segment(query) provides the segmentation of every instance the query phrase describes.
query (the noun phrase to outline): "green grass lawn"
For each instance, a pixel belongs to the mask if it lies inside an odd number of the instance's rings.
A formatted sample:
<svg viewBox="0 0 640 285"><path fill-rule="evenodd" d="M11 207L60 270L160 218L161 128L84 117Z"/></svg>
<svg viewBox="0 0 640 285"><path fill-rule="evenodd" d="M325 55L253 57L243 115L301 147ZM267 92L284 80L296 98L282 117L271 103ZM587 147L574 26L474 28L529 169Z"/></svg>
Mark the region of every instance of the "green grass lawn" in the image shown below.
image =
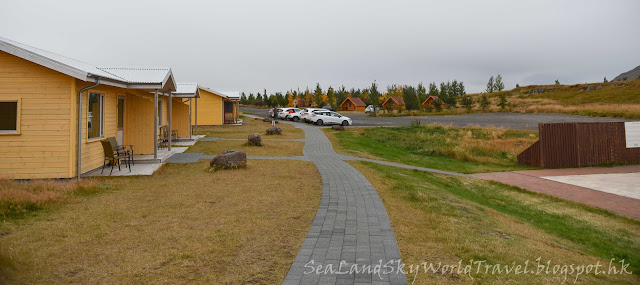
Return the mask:
<svg viewBox="0 0 640 285"><path fill-rule="evenodd" d="M516 156L537 140L537 132L532 131L497 129L499 128L461 128L441 126L425 125L421 126L360 128L343 131L334 131L330 129L324 130L332 142L337 152L368 158L379 159L406 164L463 173L473 173L520 170L532 168L517 165Z"/></svg>
<svg viewBox="0 0 640 285"><path fill-rule="evenodd" d="M640 271L640 222L594 208L490 181L439 175L364 162L352 162L371 182L381 197L389 215L404 263L439 262L453 264L461 260L486 260L486 264L523 264L527 260L533 264L539 256L544 264L549 259L552 265L595 264L599 261L607 269L611 258L624 259L633 275L584 274L578 277L578 284L638 284ZM421 273L416 276L408 275L409 283L422 284L472 283L487 284L561 284L564 278L563 274L551 275L478 274L471 272L472 279L465 274L429 274ZM566 283L571 285L576 277L576 273L568 275Z"/></svg>

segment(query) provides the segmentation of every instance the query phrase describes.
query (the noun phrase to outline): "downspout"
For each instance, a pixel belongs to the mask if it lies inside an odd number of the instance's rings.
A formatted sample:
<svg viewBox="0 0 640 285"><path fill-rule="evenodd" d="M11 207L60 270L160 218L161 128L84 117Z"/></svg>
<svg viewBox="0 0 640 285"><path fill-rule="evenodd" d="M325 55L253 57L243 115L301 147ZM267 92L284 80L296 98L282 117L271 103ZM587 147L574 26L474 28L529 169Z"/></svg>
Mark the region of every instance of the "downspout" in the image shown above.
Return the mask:
<svg viewBox="0 0 640 285"><path fill-rule="evenodd" d="M79 91L78 108L78 119L77 130L78 134L77 143L77 180L81 180L81 159L82 145L81 147L82 141L82 118L83 92L87 91L96 87L100 85L100 79L101 78L97 77L94 85L84 88Z"/></svg>

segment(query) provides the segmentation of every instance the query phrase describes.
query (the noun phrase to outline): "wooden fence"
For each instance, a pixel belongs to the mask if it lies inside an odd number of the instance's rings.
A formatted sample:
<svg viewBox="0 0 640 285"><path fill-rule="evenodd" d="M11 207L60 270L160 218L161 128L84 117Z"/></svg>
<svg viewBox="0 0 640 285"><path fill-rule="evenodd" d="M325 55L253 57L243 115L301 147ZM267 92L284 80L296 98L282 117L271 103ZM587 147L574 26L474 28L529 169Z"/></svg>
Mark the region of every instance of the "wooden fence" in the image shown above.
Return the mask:
<svg viewBox="0 0 640 285"><path fill-rule="evenodd" d="M518 164L545 168L578 167L607 164L629 164L640 163L640 148L626 148L625 129L624 122L608 122L604 123L539 123L539 140L517 156Z"/></svg>

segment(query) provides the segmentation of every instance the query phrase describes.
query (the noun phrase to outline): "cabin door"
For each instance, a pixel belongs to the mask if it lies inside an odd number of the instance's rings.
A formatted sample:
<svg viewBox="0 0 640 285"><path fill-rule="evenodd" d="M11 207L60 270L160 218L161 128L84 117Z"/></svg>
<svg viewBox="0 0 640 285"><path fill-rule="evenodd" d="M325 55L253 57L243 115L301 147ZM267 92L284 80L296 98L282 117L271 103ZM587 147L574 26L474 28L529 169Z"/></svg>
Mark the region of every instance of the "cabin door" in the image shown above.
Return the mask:
<svg viewBox="0 0 640 285"><path fill-rule="evenodd" d="M125 103L125 97L123 96L118 96L117 107L117 141L119 145L124 145L124 135Z"/></svg>

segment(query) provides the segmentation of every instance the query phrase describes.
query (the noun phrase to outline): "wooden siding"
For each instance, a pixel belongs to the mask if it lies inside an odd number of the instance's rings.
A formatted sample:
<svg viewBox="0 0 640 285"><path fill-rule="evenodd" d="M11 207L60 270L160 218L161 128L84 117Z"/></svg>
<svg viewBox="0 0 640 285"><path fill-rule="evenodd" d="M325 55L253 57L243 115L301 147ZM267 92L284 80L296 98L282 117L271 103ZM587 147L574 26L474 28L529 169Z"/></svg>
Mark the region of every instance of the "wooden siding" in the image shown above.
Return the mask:
<svg viewBox="0 0 640 285"><path fill-rule="evenodd" d="M197 107L198 120L197 121L198 125L223 125L223 98L208 91L200 89L200 98L198 98ZM192 103L194 104L194 108L192 111L192 116L193 124L195 124L195 99L192 99Z"/></svg>
<svg viewBox="0 0 640 285"><path fill-rule="evenodd" d="M72 81L70 77L14 56L4 52L0 51L0 100L9 100L20 99L21 105L20 134L0 134L0 178L18 179L70 177L71 151L70 139L72 135L70 120L71 108L76 101L71 98Z"/></svg>
<svg viewBox="0 0 640 285"><path fill-rule="evenodd" d="M189 137L190 130L189 117L189 107L186 102L183 103L181 99L174 99L172 107L172 129L178 131L178 137Z"/></svg>
<svg viewBox="0 0 640 285"><path fill-rule="evenodd" d="M124 144L133 145L135 154L153 154L154 150L154 95L152 94L140 91L129 91L126 96L125 107L125 117L124 140Z"/></svg>
<svg viewBox="0 0 640 285"><path fill-rule="evenodd" d="M525 165L536 166L547 168L570 167L579 167L614 163L623 164L640 163L640 148L626 148L624 122L609 122L605 123L539 123L539 141L518 155L518 163Z"/></svg>

